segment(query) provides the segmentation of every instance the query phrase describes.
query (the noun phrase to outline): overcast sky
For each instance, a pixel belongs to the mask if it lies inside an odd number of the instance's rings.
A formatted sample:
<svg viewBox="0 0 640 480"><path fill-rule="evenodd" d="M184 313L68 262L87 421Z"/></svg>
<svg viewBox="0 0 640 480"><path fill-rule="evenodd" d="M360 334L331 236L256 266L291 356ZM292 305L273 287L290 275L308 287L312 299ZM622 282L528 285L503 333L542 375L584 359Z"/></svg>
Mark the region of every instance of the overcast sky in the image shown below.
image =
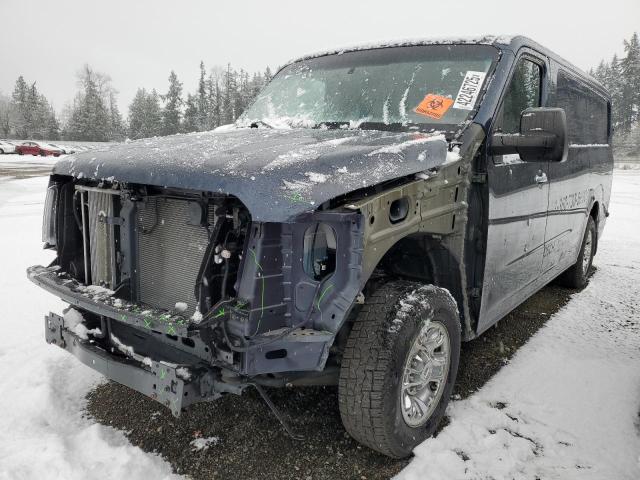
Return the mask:
<svg viewBox="0 0 640 480"><path fill-rule="evenodd" d="M435 1L369 0L365 1L327 0L310 2L287 0L268 1L122 0L0 0L0 91L10 94L18 74L37 85L59 111L71 99L76 91L76 73L84 63L110 75L119 94L120 109L124 114L138 87L155 88L161 93L165 91L170 70L174 69L189 92L195 89L200 59L209 67L230 62L237 68L262 71L267 64L273 68L299 55L329 48L378 40L424 37L481 35L487 33L528 35L585 70L616 52L622 54L622 40L640 29L640 0L528 0L463 0Z"/></svg>

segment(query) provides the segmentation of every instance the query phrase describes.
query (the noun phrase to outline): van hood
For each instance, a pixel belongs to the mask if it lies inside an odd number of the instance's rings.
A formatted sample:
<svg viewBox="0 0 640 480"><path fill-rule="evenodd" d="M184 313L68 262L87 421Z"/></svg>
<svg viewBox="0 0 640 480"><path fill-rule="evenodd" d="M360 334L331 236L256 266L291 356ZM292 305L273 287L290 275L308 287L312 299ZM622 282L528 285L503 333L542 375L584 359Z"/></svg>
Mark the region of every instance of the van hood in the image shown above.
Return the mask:
<svg viewBox="0 0 640 480"><path fill-rule="evenodd" d="M443 134L404 133L363 130L269 129L238 129L222 132L215 131L139 140L67 156L55 165L53 173L85 178L223 193L237 196L250 211L254 220L266 222L291 222L299 215L314 210L321 204L342 194L436 167L447 161L447 143Z"/></svg>

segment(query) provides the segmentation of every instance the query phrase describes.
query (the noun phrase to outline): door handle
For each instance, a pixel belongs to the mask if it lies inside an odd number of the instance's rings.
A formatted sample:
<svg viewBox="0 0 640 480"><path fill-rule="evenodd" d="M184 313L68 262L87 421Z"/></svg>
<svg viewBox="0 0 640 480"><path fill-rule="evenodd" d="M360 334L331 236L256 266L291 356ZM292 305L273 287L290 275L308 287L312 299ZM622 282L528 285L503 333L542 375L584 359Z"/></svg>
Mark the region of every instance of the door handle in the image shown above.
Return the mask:
<svg viewBox="0 0 640 480"><path fill-rule="evenodd" d="M548 182L548 179L546 173L541 170L539 170L534 179L537 184L543 184Z"/></svg>

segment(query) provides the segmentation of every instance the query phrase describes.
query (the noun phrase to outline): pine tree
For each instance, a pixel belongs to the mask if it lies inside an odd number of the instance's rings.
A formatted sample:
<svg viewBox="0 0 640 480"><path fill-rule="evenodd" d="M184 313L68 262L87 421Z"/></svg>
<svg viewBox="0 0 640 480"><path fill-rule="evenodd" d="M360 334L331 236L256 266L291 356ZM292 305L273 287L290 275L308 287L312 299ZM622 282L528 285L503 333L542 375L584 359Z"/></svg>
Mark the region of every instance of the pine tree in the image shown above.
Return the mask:
<svg viewBox="0 0 640 480"><path fill-rule="evenodd" d="M10 136L11 128L11 123L10 119L11 113L11 102L10 98L0 93L0 131L3 137Z"/></svg>
<svg viewBox="0 0 640 480"><path fill-rule="evenodd" d="M110 113L103 97L105 76L94 72L89 65L85 65L78 78L82 88L76 98L69 123L65 129L66 133L71 140L90 141L107 141L111 139L112 125Z"/></svg>
<svg viewBox="0 0 640 480"><path fill-rule="evenodd" d="M212 129L220 125L221 113L221 98L219 82L217 74L211 73L207 81L208 101L209 108L208 117L208 125L210 129Z"/></svg>
<svg viewBox="0 0 640 480"><path fill-rule="evenodd" d="M169 135L178 133L181 129L182 103L183 105L182 94L182 84L178 79L176 73L172 70L169 76L169 88L167 93L161 96L165 104L162 113L163 124L162 131L162 135Z"/></svg>
<svg viewBox="0 0 640 480"><path fill-rule="evenodd" d="M186 106L184 114L183 126L183 131L188 133L198 131L199 120L198 115L198 106L197 99L193 94L188 94L186 101Z"/></svg>
<svg viewBox="0 0 640 480"><path fill-rule="evenodd" d="M621 128L624 133L630 131L634 124L640 120L640 41L637 33L634 33L629 41L625 40L624 43L625 56L620 63L620 70L621 76L624 80L621 86L622 108L621 117Z"/></svg>
<svg viewBox="0 0 640 480"><path fill-rule="evenodd" d="M199 66L199 76L197 90L193 93L187 93L186 99L182 101L182 83L178 81L177 75L172 71L169 77L169 91L161 97L164 103L164 108L161 113L162 123L161 134L168 135L178 131L189 132L211 130L223 124L233 123L237 118L252 102L255 97L271 77L271 70L267 67L264 74L258 73L251 74L243 70L235 71L229 63L225 69L216 66L211 69L208 75L203 60ZM155 135L149 121L150 111L155 111L155 107L144 106L149 100L149 94L145 89L140 89L129 108L129 134L131 138L140 138Z"/></svg>
<svg viewBox="0 0 640 480"><path fill-rule="evenodd" d="M27 89L26 106L26 128L28 137L38 139L44 139L44 135L42 131L42 124L46 117L42 108L40 95L35 82Z"/></svg>
<svg viewBox="0 0 640 480"><path fill-rule="evenodd" d="M29 87L23 77L24 76L19 76L16 82L12 96L11 112L10 113L11 117L10 121L16 137L22 139L28 138L30 132L29 132L28 128L30 113L28 110L28 104L27 100Z"/></svg>
<svg viewBox="0 0 640 480"><path fill-rule="evenodd" d="M197 98L198 127L198 131L202 131L207 130L208 124L208 109L209 111L208 98L206 84L206 72L204 62L200 61L200 76L198 85Z"/></svg>
<svg viewBox="0 0 640 480"><path fill-rule="evenodd" d="M155 136L161 135L163 127L162 112L159 101L159 96L155 90L149 93L143 88L137 90L137 92L129 108L129 137L133 139L147 138Z"/></svg>
<svg viewBox="0 0 640 480"><path fill-rule="evenodd" d="M33 89L29 96L33 106L33 114L31 118L32 125L30 134L30 138L55 140L59 138L59 125L54 112L48 101L43 95L39 94L33 84Z"/></svg>
<svg viewBox="0 0 640 480"><path fill-rule="evenodd" d="M121 114L120 113L115 96L115 91L111 90L109 93L109 114L110 132L109 139L116 141L123 141L125 133L125 129Z"/></svg>
<svg viewBox="0 0 640 480"><path fill-rule="evenodd" d="M624 81L622 77L621 66L617 56L615 53L605 72L605 84L610 92L612 105L612 123L617 130L619 128L624 129L624 110L623 87Z"/></svg>
<svg viewBox="0 0 640 480"><path fill-rule="evenodd" d="M52 107L49 106L48 113L46 120L46 125L45 138L51 140L60 140L60 124L58 120Z"/></svg>
<svg viewBox="0 0 640 480"><path fill-rule="evenodd" d="M237 94L236 89L236 72L231 69L231 65L229 63L223 77L222 105L221 124L230 124L234 122L237 117L236 114L236 98Z"/></svg>

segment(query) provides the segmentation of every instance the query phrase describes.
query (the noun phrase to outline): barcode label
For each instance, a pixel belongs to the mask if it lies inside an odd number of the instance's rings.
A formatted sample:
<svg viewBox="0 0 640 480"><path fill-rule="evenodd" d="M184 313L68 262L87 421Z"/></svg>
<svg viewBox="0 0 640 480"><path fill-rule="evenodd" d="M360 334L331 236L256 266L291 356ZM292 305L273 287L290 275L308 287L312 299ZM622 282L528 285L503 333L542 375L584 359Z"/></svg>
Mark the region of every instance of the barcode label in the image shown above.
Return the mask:
<svg viewBox="0 0 640 480"><path fill-rule="evenodd" d="M485 72L471 71L467 71L452 108L468 110L472 110L475 104L485 77Z"/></svg>

